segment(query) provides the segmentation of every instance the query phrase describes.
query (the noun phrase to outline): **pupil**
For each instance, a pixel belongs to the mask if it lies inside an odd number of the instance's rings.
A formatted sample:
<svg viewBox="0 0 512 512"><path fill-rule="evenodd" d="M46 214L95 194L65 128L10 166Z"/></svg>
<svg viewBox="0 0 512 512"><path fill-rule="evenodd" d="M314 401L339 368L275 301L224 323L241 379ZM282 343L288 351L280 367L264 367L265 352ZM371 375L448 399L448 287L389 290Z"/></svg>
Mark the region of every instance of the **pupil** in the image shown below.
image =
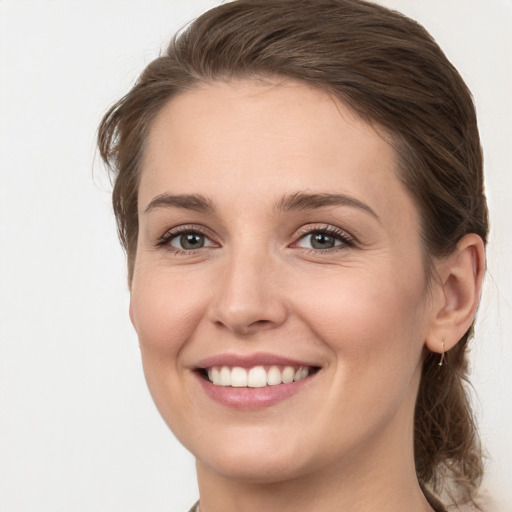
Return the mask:
<svg viewBox="0 0 512 512"><path fill-rule="evenodd" d="M181 234L180 240L181 246L185 249L195 249L200 248L204 246L204 238L202 235L191 233L186 234Z"/></svg>
<svg viewBox="0 0 512 512"><path fill-rule="evenodd" d="M335 247L334 246L335 241L334 238L328 235L321 233L313 234L311 242L313 248L318 249L323 249Z"/></svg>

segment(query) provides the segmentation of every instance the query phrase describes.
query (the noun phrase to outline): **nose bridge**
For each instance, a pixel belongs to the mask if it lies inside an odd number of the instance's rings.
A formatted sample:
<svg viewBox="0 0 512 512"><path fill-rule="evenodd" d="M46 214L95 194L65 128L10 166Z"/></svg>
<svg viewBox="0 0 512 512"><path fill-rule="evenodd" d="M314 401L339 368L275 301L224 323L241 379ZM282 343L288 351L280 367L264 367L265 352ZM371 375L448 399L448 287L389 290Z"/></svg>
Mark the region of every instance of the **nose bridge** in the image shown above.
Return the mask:
<svg viewBox="0 0 512 512"><path fill-rule="evenodd" d="M213 318L215 322L239 334L248 334L263 329L274 327L282 323L287 315L283 293L279 286L277 276L278 261L266 244L259 244L250 239L247 243L234 244L232 248L228 251L217 277L213 313Z"/></svg>

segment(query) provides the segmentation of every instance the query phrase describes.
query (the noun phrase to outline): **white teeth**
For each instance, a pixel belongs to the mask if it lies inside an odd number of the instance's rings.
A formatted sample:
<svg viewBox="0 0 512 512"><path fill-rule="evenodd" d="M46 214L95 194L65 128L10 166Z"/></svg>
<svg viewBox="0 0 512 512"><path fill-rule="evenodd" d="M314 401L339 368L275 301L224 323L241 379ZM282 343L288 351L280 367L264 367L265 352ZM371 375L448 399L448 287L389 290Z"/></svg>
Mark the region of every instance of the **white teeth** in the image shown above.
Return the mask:
<svg viewBox="0 0 512 512"><path fill-rule="evenodd" d="M267 374L267 384L270 385L277 385L282 383L281 374L281 373L280 369L276 366L271 366L268 371Z"/></svg>
<svg viewBox="0 0 512 512"><path fill-rule="evenodd" d="M285 367L282 373L282 382L286 384L289 383L293 382L295 373L295 371L293 367L286 366L288 367Z"/></svg>
<svg viewBox="0 0 512 512"><path fill-rule="evenodd" d="M250 369L247 380L248 387L258 388L256 387L265 387L267 384L267 375L265 370L263 366L258 366Z"/></svg>
<svg viewBox="0 0 512 512"><path fill-rule="evenodd" d="M231 386L231 370L227 367L222 367L220 371L219 372L219 379L217 384L216 382L216 384L224 386Z"/></svg>
<svg viewBox="0 0 512 512"><path fill-rule="evenodd" d="M282 384L287 384L301 380L305 378L309 375L309 367L295 367L289 366L281 367L274 365L266 369L262 366L257 366L247 369L240 367L231 367L226 366L218 367L214 367L207 369L207 374L210 381L215 385L222 386L243 387L260 388L268 385L272 386Z"/></svg>
<svg viewBox="0 0 512 512"><path fill-rule="evenodd" d="M210 370L209 368L208 375L209 379L213 382L218 382L220 377L219 374L219 370L216 368L211 368Z"/></svg>
<svg viewBox="0 0 512 512"><path fill-rule="evenodd" d="M234 367L231 371L231 387L247 387L248 381L248 376L247 372L244 368L238 367Z"/></svg>

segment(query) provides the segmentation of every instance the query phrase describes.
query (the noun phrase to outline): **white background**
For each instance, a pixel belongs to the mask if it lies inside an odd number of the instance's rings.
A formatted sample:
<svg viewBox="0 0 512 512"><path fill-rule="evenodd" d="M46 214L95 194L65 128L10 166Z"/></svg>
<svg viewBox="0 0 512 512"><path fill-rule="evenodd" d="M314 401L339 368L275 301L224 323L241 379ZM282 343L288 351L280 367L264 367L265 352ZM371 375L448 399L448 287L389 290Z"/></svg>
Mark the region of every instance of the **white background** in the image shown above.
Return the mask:
<svg viewBox="0 0 512 512"><path fill-rule="evenodd" d="M197 498L193 460L167 430L150 400L140 366L137 342L127 317L128 298L123 255L117 242L109 195L110 186L94 152L95 129L105 108L125 93L143 67L165 46L172 33L216 1L102 1L0 0L0 512L100 512L185 511ZM512 205L512 102L512 0L382 0L420 21L429 29L468 82L477 103L486 161L487 184L492 220L492 236L489 248L489 269L472 358L476 403L483 439L489 453L488 474L484 487L500 502L499 512L512 510Z"/></svg>

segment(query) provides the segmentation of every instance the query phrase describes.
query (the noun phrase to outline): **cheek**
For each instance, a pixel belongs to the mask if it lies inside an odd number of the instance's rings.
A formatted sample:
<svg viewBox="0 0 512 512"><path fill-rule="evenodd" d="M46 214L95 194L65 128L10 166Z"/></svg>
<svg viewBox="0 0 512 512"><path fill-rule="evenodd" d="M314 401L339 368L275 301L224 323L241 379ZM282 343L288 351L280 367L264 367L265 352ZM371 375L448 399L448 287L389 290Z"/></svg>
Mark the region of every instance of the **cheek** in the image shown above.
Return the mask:
<svg viewBox="0 0 512 512"><path fill-rule="evenodd" d="M144 373L148 388L157 408L171 430L181 439L183 432L183 422L181 417L188 409L188 399L189 393L184 376L188 370L182 363L182 353L188 342L193 336L203 314L206 302L205 291L192 283L190 277L171 274L161 270L136 272L132 283L131 300L132 321L138 336Z"/></svg>
<svg viewBox="0 0 512 512"><path fill-rule="evenodd" d="M167 357L177 358L182 347L192 335L205 311L208 301L204 287L197 283L186 273L169 273L154 271L156 272L146 272L141 276L135 274L132 286L131 297L131 306L132 321L139 338L141 350Z"/></svg>
<svg viewBox="0 0 512 512"><path fill-rule="evenodd" d="M423 344L425 319L425 292L423 280L417 276L409 280L402 280L399 275L388 272L367 272L344 270L343 275L336 279L313 279L305 285L308 291L297 291L296 297L305 297L298 308L306 322L331 349L342 357L336 359L342 363L370 362L374 360L382 362L389 356L408 359L413 355L417 358Z"/></svg>
<svg viewBox="0 0 512 512"><path fill-rule="evenodd" d="M333 382L327 394L323 397L326 403L334 404L334 413L341 411L350 411L351 421L345 425L345 435L357 437L358 433L366 430L376 432L400 410L407 414L413 409L419 383L420 364L424 340L425 310L423 287L421 281L404 283L392 276L385 277L372 274L357 273L357 279L344 276L343 286L324 288L318 280L310 286L312 300L303 303L300 309L302 318L315 332L315 339L328 346L333 356ZM328 422L333 413L329 411L323 421Z"/></svg>

